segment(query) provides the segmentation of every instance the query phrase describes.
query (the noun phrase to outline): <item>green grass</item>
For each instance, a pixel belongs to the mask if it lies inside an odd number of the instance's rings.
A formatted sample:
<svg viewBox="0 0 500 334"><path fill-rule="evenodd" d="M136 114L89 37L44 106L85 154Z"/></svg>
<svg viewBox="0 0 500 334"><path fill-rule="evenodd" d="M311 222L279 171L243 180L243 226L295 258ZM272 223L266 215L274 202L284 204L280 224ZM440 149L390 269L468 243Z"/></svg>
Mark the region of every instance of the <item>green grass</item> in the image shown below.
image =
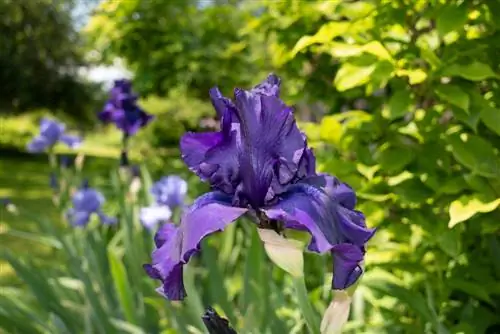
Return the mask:
<svg viewBox="0 0 500 334"><path fill-rule="evenodd" d="M49 186L49 176L50 170L46 155L30 155L12 152L2 152L0 162L0 197L7 197L18 207L34 215L46 217L56 222L62 221L52 201L52 190ZM8 230L25 231L31 231L36 230L36 223L18 217L7 212L4 208L0 208L0 245L22 256L32 252L43 257L47 250L39 244L23 239L9 235ZM97 157L86 157L85 166L85 176L92 180L95 186L106 188L108 176L104 171L108 171L118 163L116 159ZM10 276L10 268L0 262L0 279Z"/></svg>

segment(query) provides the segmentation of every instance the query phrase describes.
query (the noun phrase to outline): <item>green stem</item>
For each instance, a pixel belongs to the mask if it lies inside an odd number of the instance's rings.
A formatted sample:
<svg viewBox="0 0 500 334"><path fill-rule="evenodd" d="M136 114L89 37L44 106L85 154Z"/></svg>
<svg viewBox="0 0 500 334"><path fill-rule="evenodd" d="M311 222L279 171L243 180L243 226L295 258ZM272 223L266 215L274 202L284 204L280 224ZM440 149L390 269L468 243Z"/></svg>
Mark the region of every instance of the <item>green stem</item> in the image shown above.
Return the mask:
<svg viewBox="0 0 500 334"><path fill-rule="evenodd" d="M315 313L311 304L309 300L304 278L305 277L293 277L293 281L295 289L298 299L299 306L301 310L306 323L308 329L310 334L316 334L320 333L319 324L319 319Z"/></svg>
<svg viewBox="0 0 500 334"><path fill-rule="evenodd" d="M192 320L197 328L201 330L205 330L205 326L202 320L202 316L204 312L204 308L200 297L196 288L195 279L195 269L187 265L184 269L184 279L185 285L187 292L186 304L188 310L191 314Z"/></svg>

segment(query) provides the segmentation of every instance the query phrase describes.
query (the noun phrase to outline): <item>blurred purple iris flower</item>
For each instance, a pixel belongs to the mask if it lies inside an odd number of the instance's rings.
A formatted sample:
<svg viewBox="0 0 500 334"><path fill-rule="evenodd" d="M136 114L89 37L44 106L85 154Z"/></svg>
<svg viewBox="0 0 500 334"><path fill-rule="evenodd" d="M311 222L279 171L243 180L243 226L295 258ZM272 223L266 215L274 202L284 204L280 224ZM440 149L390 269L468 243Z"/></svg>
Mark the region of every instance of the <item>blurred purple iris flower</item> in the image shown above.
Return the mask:
<svg viewBox="0 0 500 334"><path fill-rule="evenodd" d="M185 199L187 192L187 182L177 175L171 175L162 178L151 187L151 192L155 200L155 204L153 206L142 208L140 214L140 219L142 223L146 228L151 229L161 222L167 222L172 215L172 211L178 208L183 208Z"/></svg>
<svg viewBox="0 0 500 334"><path fill-rule="evenodd" d="M43 118L40 123L40 133L35 137L32 140L27 146L27 150L32 153L39 153L51 148L59 141L64 143L71 148L75 148L81 144L81 138L76 136L69 135L65 133L66 127L64 124L47 118Z"/></svg>
<svg viewBox="0 0 500 334"><path fill-rule="evenodd" d="M114 86L111 90L109 99L106 103L103 110L98 115L99 119L104 122L113 122L126 136L130 136L136 133L141 128L145 126L153 119L152 115L148 114L137 105L138 96L132 93L130 81L123 79L114 81Z"/></svg>
<svg viewBox="0 0 500 334"><path fill-rule="evenodd" d="M180 143L183 160L201 179L210 183L212 191L197 198L189 209L184 212L180 225L162 228L158 233L162 241L152 255L152 263L144 266L149 276L163 281L159 291L171 300L182 300L186 295L183 283L183 267L200 249L201 240L212 233L223 230L226 226L245 214L256 218L259 228L269 228L281 233L283 229L295 229L309 232L312 237L308 250L319 253L332 253L334 262L334 276L332 284L334 289L344 289L352 285L361 275L366 243L376 231L366 227L364 214L355 210L356 198L353 190L333 176L316 174L314 153L308 148L305 135L297 128L292 109L280 99L280 79L271 73L265 81L250 90L234 89L234 101L223 96L216 87L210 91L211 100L221 120L221 132L188 133L183 136Z"/></svg>
<svg viewBox="0 0 500 334"><path fill-rule="evenodd" d="M87 182L84 182L83 186L72 196L72 201L73 207L67 211L67 215L68 219L73 226L86 226L89 222L92 215L97 214L101 222L102 223L108 225L115 224L117 220L113 217L109 217L102 212L101 208L105 200L104 196L98 191L89 187Z"/></svg>

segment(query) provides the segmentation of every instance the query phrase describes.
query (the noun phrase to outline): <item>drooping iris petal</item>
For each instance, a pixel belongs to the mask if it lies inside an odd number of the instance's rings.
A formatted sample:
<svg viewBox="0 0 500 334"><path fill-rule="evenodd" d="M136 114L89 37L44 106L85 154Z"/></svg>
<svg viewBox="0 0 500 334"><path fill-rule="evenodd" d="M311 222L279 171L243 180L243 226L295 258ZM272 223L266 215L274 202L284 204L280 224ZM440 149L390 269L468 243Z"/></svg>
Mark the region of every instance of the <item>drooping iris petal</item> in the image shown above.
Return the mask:
<svg viewBox="0 0 500 334"><path fill-rule="evenodd" d="M310 231L312 238L308 249L315 252L322 253L332 250L335 259L340 269L334 273L334 288L346 288L342 284L352 284L359 276L358 272L361 268L357 265L363 258L365 244L372 237L374 230L366 228L364 221L364 216L360 213L342 206L342 203L319 187L312 185L320 183L321 176L290 186L287 193L280 195L278 203L263 210L268 218L283 221L286 228ZM341 196L340 201L344 202L345 198ZM352 204L348 200L346 204ZM344 244L349 246L338 246ZM362 254L358 257L353 256ZM350 259L350 262L344 259Z"/></svg>
<svg viewBox="0 0 500 334"><path fill-rule="evenodd" d="M79 146L81 143L81 138L77 136L63 134L60 138L61 141L71 148L75 148Z"/></svg>
<svg viewBox="0 0 500 334"><path fill-rule="evenodd" d="M161 247L154 251L152 256L153 260L151 265L145 265L146 272L153 278L161 279L163 283L162 288L165 295L172 300L179 300L185 297L185 292L182 279L182 268L184 264L188 262L190 257L199 250L199 245L202 239L210 234L224 229L229 224L245 213L248 209L231 207L231 198L220 192L210 192L198 198L184 215L179 226L174 230L169 230Z"/></svg>
<svg viewBox="0 0 500 334"><path fill-rule="evenodd" d="M162 205L156 205L148 207L141 208L140 213L140 220L143 226L149 229L153 229L158 223L168 221L172 215L172 211L170 210L168 206Z"/></svg>
<svg viewBox="0 0 500 334"><path fill-rule="evenodd" d="M363 272L361 264L364 258L364 251L361 246L346 243L337 245L332 248L333 260L333 270L334 274L332 287L335 289L344 289L350 286L356 282Z"/></svg>
<svg viewBox="0 0 500 334"><path fill-rule="evenodd" d="M85 226L89 223L90 219L91 213L86 211L77 211L73 209L70 209L67 213L67 215L68 219L73 226L77 226L81 227Z"/></svg>
<svg viewBox="0 0 500 334"><path fill-rule="evenodd" d="M49 141L44 137L40 136L36 136L38 137L33 138L31 142L27 145L27 151L31 153L39 153L45 151L50 145Z"/></svg>
<svg viewBox="0 0 500 334"><path fill-rule="evenodd" d="M174 232L175 234L176 228L175 224L169 223L164 223L158 230L154 237L154 241L157 248L159 248L164 244L166 240L171 239Z"/></svg>
<svg viewBox="0 0 500 334"><path fill-rule="evenodd" d="M99 211L97 213L100 220L102 224L107 225L112 225L116 224L117 220L116 217L112 217L104 214L103 212Z"/></svg>

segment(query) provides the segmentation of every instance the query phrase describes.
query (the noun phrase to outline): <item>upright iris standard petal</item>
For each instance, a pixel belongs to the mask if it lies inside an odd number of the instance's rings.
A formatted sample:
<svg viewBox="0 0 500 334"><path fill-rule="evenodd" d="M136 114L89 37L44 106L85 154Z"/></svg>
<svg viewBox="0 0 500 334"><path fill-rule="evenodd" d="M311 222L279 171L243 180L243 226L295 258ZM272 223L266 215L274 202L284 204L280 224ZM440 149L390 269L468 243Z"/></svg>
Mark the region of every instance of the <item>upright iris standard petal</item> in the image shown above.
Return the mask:
<svg viewBox="0 0 500 334"><path fill-rule="evenodd" d="M278 203L262 210L268 218L283 221L286 228L309 231L313 237L307 249L319 253L332 252L334 256L334 278L333 285L335 289L343 289L353 284L362 272L359 264L363 260L365 243L372 237L374 230L367 228L364 221L364 216L359 212L352 210L354 200L348 191L348 187L327 176L318 176L302 181L288 188L288 192L280 196Z"/></svg>
<svg viewBox="0 0 500 334"><path fill-rule="evenodd" d="M49 142L46 138L41 136L36 136L38 137L33 138L31 142L28 143L27 147L27 151L31 153L40 153L44 151L51 146Z"/></svg>
<svg viewBox="0 0 500 334"><path fill-rule="evenodd" d="M162 178L151 187L151 192L155 198L156 203L161 205L165 205L172 209L183 206L184 202L187 192L187 182L180 177L176 175L171 175Z"/></svg>
<svg viewBox="0 0 500 334"><path fill-rule="evenodd" d="M301 170L305 173L313 171L312 159L302 157L308 153L305 136L298 129L291 108L287 107L279 98L279 79L274 75L270 75L265 81L248 91L236 88L234 102L223 96L217 88L210 91L213 106L221 117L221 132L198 133L187 133L181 140L182 157L190 169L217 189L234 196L234 202L243 205L249 204L254 208L258 208L278 194L284 191L283 187L297 177L297 173Z"/></svg>
<svg viewBox="0 0 500 334"><path fill-rule="evenodd" d="M223 230L226 226L238 218L245 213L248 209L242 208L231 207L231 198L220 192L210 192L198 198L184 215L179 226L174 229L170 229L162 235L162 243L160 247L153 252L151 265L145 265L145 269L149 276L162 281L162 286L159 291L172 300L179 300L184 298L186 294L183 283L182 275L183 265L187 263L190 257L199 250L199 245L202 239L212 233Z"/></svg>
<svg viewBox="0 0 500 334"><path fill-rule="evenodd" d="M67 135L65 132L65 124L47 118L43 118L40 123L40 134L33 138L31 142L27 146L27 151L34 153L39 153L44 151L52 147L59 141L64 143L71 148L77 147L81 142L81 138L75 136Z"/></svg>

